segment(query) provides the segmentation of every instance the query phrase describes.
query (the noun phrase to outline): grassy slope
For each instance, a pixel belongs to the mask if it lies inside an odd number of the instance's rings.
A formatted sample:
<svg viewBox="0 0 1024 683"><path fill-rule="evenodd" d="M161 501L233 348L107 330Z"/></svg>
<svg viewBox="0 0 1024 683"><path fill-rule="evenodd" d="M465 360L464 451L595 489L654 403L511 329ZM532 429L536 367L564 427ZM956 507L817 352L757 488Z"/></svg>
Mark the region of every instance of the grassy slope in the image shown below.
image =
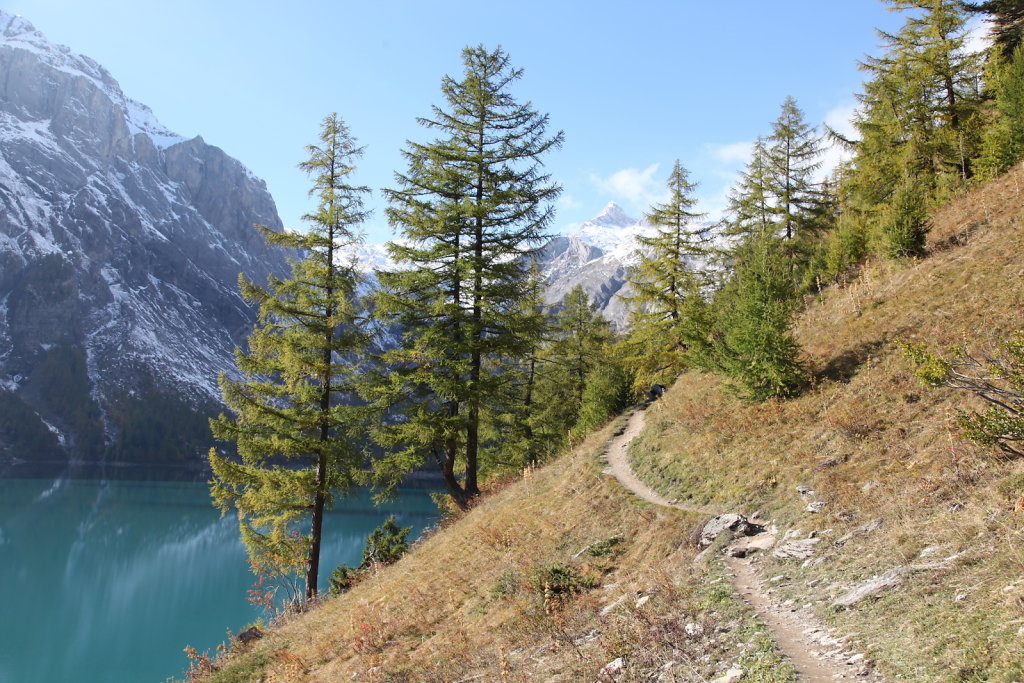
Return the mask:
<svg viewBox="0 0 1024 683"><path fill-rule="evenodd" d="M823 607L852 584L892 568L916 562L924 549L932 561L963 551L964 555L947 570L915 572L903 587L843 611L822 607L826 618L862 635L862 643L893 678L914 680L1024 680L1024 516L1012 513L1013 502L1024 494L1024 463L1009 461L960 440L951 425L957 410L977 405L972 397L949 390L927 390L913 377L894 340L902 338L942 348L969 340L984 345L1024 326L1024 166L977 190L934 217L929 258L913 264L877 264L849 287L829 291L799 319L797 334L819 379L813 390L796 400L750 407L730 398L716 378L685 374L666 398L664 416L633 450L634 465L661 491L716 508L764 509L783 526L827 532L816 559L807 567L776 561L764 571L791 577L786 590L804 602L821 600ZM885 522L880 530L836 548L832 541L877 517ZM807 514L796 486L812 487L828 505L820 515Z"/></svg>
<svg viewBox="0 0 1024 683"><path fill-rule="evenodd" d="M802 603L814 602L823 618L852 633L885 673L904 680L1011 680L1024 678L1024 543L1024 515L1012 513L1012 501L1024 494L1024 467L962 442L951 430L951 414L972 402L966 395L921 389L892 341L901 337L943 347L968 337L985 341L1024 324L1023 174L1021 169L957 202L935 219L931 257L914 264L875 264L850 286L829 291L802 316L797 331L819 380L801 399L752 406L733 399L718 378L686 373L648 416L648 429L632 450L636 468L665 494L712 510L763 511L785 530L818 531L823 540L808 563L767 559L766 576L786 575L779 590ZM417 547L408 558L345 595L289 622L266 638L227 657L214 680L450 680L479 675L484 679L596 680L602 665L620 655L629 657L628 679L642 680L666 666L667 680L702 680L738 663L749 672L745 680L787 680L790 674L745 608L732 599L718 561L694 566L688 537L699 518L676 511L658 510L636 503L600 473L597 457L611 430L607 428L558 461L504 490ZM849 586L894 567L941 558L963 552L948 568L911 572L902 587L843 610L828 605ZM547 596L534 583L539 571L555 563L567 563L595 586L570 597ZM605 556L572 558L581 548L619 532L625 540ZM805 512L795 486L809 485L827 505L819 515ZM882 528L836 547L833 541L878 517ZM619 606L602 617L601 609L621 598ZM641 595L652 596L641 608L634 606Z"/></svg>

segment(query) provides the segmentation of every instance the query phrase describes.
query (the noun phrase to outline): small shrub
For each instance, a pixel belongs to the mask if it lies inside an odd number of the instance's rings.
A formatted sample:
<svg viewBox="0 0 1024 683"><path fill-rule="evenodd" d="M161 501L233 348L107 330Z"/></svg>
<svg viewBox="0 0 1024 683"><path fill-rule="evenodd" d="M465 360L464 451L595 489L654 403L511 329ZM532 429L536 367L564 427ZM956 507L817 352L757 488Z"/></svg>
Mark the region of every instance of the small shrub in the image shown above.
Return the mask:
<svg viewBox="0 0 1024 683"><path fill-rule="evenodd" d="M495 582L490 591L491 597L496 600L509 598L515 595L519 592L520 578L518 574L515 570L509 569L502 573Z"/></svg>
<svg viewBox="0 0 1024 683"><path fill-rule="evenodd" d="M407 539L412 527L399 528L397 525L393 514L383 524L372 531L367 540L364 549L361 567L365 568L375 564L388 565L398 561L408 550L408 544Z"/></svg>
<svg viewBox="0 0 1024 683"><path fill-rule="evenodd" d="M344 563L337 566L328 578L329 584L329 591L331 595L339 595L349 590L357 584L361 578L361 573L359 569L351 567Z"/></svg>
<svg viewBox="0 0 1024 683"><path fill-rule="evenodd" d="M1011 456L1024 456L1024 407L1024 332L1018 332L999 344L998 351L975 356L965 348L950 349L949 359L943 358L919 344L902 343L903 353L916 367L915 374L929 386L941 386L970 391L990 404L986 411L967 411L959 413L956 422L965 438L986 447L996 447Z"/></svg>
<svg viewBox="0 0 1024 683"><path fill-rule="evenodd" d="M621 543L623 539L621 535L617 535L605 539L591 546L586 550L586 554L592 557L603 557L611 554L616 547Z"/></svg>
<svg viewBox="0 0 1024 683"><path fill-rule="evenodd" d="M561 563L555 563L538 568L533 577L533 587L546 599L552 596L563 597L581 593L593 587L591 582L580 574L574 567Z"/></svg>

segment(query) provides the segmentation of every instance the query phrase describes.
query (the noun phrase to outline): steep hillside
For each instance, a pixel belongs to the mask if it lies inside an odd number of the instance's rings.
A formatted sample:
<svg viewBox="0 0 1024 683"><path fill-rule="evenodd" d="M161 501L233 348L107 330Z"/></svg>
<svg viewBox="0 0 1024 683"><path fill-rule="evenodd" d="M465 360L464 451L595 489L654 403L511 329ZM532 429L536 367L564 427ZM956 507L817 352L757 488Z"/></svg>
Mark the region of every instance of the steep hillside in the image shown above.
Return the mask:
<svg viewBox="0 0 1024 683"><path fill-rule="evenodd" d="M187 141L162 127L147 107L126 97L113 77L93 60L51 43L23 18L0 11L0 248L0 460L169 462L192 459L208 437L205 415L219 402L216 375L233 368L232 351L250 329L255 315L236 290L239 272L259 281L286 268L283 252L267 247L252 225L258 223L281 229L275 206L264 184L237 161L198 137Z"/></svg>
<svg viewBox="0 0 1024 683"><path fill-rule="evenodd" d="M844 643L867 655L851 658L850 675L861 666L894 680L1024 680L1024 516L1012 504L1024 494L1024 466L962 441L950 418L973 400L964 394L922 388L894 343L901 338L942 346L966 340L983 345L1024 324L1024 194L1024 169L1020 169L954 203L934 219L929 257L913 263L870 264L850 285L829 290L803 314L797 330L817 380L799 399L752 406L733 397L718 377L686 373L646 415L647 426L630 451L635 471L677 504L714 512L759 513L778 528L779 544L752 557L769 594L789 610L804 607L831 626L821 643ZM781 661L764 628L732 591L719 546L698 556L692 536L705 516L638 502L602 472L601 452L615 425L595 434L560 460L506 488L419 545L408 558L310 613L294 617L263 638L233 650L210 680L708 680L742 668L744 681L793 680L793 670Z"/></svg>

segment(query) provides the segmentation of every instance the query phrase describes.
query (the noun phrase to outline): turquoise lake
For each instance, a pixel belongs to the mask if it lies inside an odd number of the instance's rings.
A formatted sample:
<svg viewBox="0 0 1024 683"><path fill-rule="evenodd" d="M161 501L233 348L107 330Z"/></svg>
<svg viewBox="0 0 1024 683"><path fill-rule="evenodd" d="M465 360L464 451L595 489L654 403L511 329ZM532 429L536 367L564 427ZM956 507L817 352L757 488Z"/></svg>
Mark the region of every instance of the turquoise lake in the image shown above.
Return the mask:
<svg viewBox="0 0 1024 683"><path fill-rule="evenodd" d="M253 580L233 517L222 519L211 506L207 485L194 482L0 479L0 683L143 682L180 678L187 662L182 649L187 645L211 652L227 635L266 615L245 599ZM367 534L393 513L401 526L413 526L412 539L437 519L437 512L425 489L403 490L396 501L376 507L365 490L336 501L335 509L325 517L321 573L325 578L338 563L358 564Z"/></svg>

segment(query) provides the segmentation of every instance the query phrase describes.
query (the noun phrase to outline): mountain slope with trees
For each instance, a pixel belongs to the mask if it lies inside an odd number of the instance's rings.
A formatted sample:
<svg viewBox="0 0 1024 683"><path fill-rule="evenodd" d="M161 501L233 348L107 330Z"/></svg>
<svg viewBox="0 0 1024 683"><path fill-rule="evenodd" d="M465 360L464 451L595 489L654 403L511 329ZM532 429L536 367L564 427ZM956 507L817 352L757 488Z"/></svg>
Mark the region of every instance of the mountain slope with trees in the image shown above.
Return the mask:
<svg viewBox="0 0 1024 683"><path fill-rule="evenodd" d="M958 411L978 405L971 395L947 389L930 390L917 379L899 341L920 341L939 349L965 341L985 347L1021 325L1024 278L1017 256L1024 247L1024 168L1020 167L949 205L932 219L925 257L915 261L867 263L860 278L826 292L794 320L793 335L805 350L811 386L796 399L750 403L730 393L721 378L692 370L684 373L663 399L648 409L647 428L632 451L634 467L668 498L705 509L761 514L779 527L779 536L813 540L810 561L763 556L759 572L782 598L812 604L837 638L849 634L881 674L900 680L1014 680L1023 676L1024 642L1018 634L1024 595L1018 551L1024 532L1022 462L961 439L953 421ZM792 680L760 628L722 581L719 559L699 560L689 538L705 517L677 511L655 510L630 498L601 471L600 453L615 426L611 424L542 470L496 494L415 546L409 556L338 598L297 617L226 658L212 680L250 680L289 675L296 680L331 680L351 675L410 680L539 676L554 679L597 678L603 666L622 656L627 678L668 670L675 681L711 678L736 665L756 680ZM900 580L845 608L834 605L850 591L894 569Z"/></svg>

